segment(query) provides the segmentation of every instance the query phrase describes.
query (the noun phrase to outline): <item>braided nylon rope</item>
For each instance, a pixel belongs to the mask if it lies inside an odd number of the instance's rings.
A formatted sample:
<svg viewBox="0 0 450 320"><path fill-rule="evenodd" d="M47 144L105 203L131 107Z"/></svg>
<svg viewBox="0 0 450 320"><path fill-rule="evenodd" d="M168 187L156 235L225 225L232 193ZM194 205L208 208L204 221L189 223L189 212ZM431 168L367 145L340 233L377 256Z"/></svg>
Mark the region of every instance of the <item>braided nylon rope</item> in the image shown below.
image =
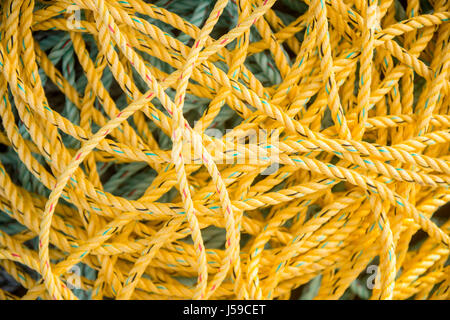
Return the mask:
<svg viewBox="0 0 450 320"><path fill-rule="evenodd" d="M0 2L0 144L0 299L450 299L450 213L441 207L450 201L450 1L344 0L160 0L5 0Z"/></svg>

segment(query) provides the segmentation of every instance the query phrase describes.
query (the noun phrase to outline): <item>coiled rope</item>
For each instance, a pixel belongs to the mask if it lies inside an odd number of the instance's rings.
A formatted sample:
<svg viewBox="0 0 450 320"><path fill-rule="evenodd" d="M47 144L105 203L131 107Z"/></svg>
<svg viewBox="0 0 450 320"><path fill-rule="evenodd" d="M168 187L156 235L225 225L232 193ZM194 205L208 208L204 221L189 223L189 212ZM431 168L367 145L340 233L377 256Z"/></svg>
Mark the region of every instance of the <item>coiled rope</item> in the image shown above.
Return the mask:
<svg viewBox="0 0 450 320"><path fill-rule="evenodd" d="M1 142L5 151L0 156L0 267L26 291L22 295L0 288L0 299L290 299L300 287L305 292L302 298L447 299L450 293L449 246L450 214L436 215L437 209L450 201L450 113L450 16L448 0L408 0L405 8L399 1L308 0L162 1L151 3L141 0L6 0L1 2L0 77Z"/></svg>

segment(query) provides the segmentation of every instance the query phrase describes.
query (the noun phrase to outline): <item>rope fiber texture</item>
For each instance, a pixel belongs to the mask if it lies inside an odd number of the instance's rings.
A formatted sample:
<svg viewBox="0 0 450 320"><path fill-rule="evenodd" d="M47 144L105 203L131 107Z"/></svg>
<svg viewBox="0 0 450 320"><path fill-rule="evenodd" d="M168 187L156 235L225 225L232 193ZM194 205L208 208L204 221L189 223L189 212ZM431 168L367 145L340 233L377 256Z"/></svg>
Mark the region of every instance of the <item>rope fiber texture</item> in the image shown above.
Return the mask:
<svg viewBox="0 0 450 320"><path fill-rule="evenodd" d="M446 0L204 0L154 1L132 0L2 0L0 10L0 248L0 299L446 299L450 298L449 234L450 166L450 2Z"/></svg>

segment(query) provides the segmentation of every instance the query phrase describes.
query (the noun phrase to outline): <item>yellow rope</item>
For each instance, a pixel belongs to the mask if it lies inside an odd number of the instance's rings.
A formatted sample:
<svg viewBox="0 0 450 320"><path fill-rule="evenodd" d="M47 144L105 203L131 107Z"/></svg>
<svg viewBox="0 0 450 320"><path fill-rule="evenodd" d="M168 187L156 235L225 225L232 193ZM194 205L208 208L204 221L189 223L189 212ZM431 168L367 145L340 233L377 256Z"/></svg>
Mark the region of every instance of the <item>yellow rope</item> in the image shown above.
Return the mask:
<svg viewBox="0 0 450 320"><path fill-rule="evenodd" d="M200 28L175 13L141 0L48 0L45 7L37 10L35 0L4 0L0 5L0 114L2 122L1 143L14 150L23 165L51 194L46 198L16 183L5 164L0 163L0 209L27 229L12 235L0 231L0 266L28 291L22 298L0 289L0 299L78 299L69 286L71 268L81 262L98 271L95 281L79 275L80 289L90 291L92 299L289 299L293 290L322 275L316 299L339 299L353 282L364 278L370 265L379 265L371 299L449 299L449 220L437 223L432 214L450 200L450 112L450 3L446 0L431 1L434 12L422 12L419 0L408 1L405 20L397 21L394 1L305 0L308 10L287 26L274 10L275 0L236 0L238 23L216 39L211 35L229 1L217 0ZM98 170L99 163L145 163L157 173L140 199L132 200L106 192ZM82 91L74 87L39 45L35 32L57 30L68 33L78 65L88 82ZM276 86L265 86L248 68L249 58L268 53L276 64L270 66L281 80ZM78 124L59 113L42 81L43 72L79 111L80 119ZM210 137L207 130L227 104L243 121L220 138ZM186 94L209 100L209 106L192 126L183 115ZM128 98L126 107L121 110L101 79L107 69ZM223 249L209 248L203 234L210 225L225 230ZM171 149L161 149L148 124L172 140ZM173 28L193 39L187 45L165 32L163 25ZM175 69L170 75L147 62L150 55ZM418 248L412 246L412 236L421 228L428 236ZM92 36L98 49L97 57L91 58L85 35ZM41 274L38 281L22 270L15 261ZM65 144L61 136L69 136L81 143L79 149ZM159 200L173 188L178 192L170 204ZM267 134L254 144L244 139L254 132ZM24 243L39 236L38 250L29 249ZM182 283L177 277L197 278L193 287ZM73 8L84 14L73 26ZM251 29L260 34L260 40L252 40ZM19 130L18 120L27 130Z"/></svg>

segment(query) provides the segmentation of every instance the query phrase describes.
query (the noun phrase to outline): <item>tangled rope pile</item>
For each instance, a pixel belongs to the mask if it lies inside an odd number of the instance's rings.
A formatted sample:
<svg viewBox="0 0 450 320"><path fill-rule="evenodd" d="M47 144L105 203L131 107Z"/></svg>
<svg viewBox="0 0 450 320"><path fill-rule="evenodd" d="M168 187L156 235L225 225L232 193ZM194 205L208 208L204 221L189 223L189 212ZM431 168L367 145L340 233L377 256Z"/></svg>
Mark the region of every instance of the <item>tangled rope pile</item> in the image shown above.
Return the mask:
<svg viewBox="0 0 450 320"><path fill-rule="evenodd" d="M299 287L305 294L300 298L447 299L450 293L449 239L450 215L436 215L435 211L449 201L450 83L449 0L409 0L406 5L395 0L312 0L160 1L152 4L142 0L6 0L1 2L0 79L1 153L0 180L0 266L23 290L21 295L1 288L0 299L290 299ZM375 265L376 275L368 272Z"/></svg>

